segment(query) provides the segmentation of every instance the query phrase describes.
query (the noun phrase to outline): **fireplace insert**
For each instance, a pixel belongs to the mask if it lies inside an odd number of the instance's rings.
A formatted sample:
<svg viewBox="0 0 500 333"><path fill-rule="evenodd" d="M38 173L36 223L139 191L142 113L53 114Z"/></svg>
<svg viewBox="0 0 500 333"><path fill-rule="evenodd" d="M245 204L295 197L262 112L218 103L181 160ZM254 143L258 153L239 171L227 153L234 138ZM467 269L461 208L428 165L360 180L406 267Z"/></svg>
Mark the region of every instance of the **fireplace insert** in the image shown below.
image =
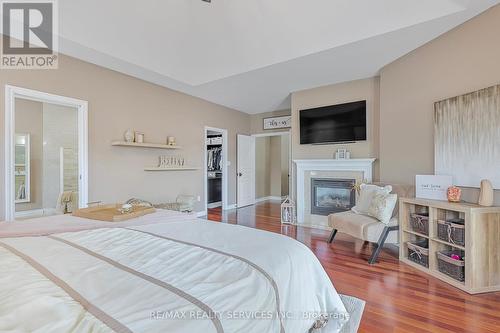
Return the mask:
<svg viewBox="0 0 500 333"><path fill-rule="evenodd" d="M334 213L350 210L355 204L355 191L354 187L355 183L355 179L324 179L314 178L311 182L311 214L319 215L323 215L325 216Z"/></svg>

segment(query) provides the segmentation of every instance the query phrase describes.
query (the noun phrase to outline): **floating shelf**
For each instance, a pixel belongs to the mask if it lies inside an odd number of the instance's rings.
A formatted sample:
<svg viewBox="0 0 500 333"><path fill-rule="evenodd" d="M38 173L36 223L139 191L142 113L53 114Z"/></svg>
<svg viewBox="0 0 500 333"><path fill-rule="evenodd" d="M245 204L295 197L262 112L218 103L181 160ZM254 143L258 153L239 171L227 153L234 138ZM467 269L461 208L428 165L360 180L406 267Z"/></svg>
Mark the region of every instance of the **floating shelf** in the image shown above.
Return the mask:
<svg viewBox="0 0 500 333"><path fill-rule="evenodd" d="M152 167L147 167L143 169L146 171L191 171L198 170L201 168L195 167L186 167L170 168Z"/></svg>
<svg viewBox="0 0 500 333"><path fill-rule="evenodd" d="M113 143L112 141L112 146L132 147L143 148L165 149L181 149L181 147L176 145L177 146L163 144L153 143L140 143L132 142L118 141L114 141Z"/></svg>

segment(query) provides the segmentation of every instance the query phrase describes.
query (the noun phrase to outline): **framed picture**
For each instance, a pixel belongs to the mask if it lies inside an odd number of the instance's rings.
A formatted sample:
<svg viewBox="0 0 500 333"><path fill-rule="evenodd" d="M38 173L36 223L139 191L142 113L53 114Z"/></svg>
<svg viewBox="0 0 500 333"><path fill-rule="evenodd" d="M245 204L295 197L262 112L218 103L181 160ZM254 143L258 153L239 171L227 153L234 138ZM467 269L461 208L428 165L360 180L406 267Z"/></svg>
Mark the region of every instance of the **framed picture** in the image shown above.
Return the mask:
<svg viewBox="0 0 500 333"><path fill-rule="evenodd" d="M291 127L291 116L283 116L279 117L275 117L265 118L263 120L263 129L266 130L276 129L289 128Z"/></svg>
<svg viewBox="0 0 500 333"><path fill-rule="evenodd" d="M447 200L447 189L453 185L452 176L432 175L416 175L416 198L420 198L438 200Z"/></svg>

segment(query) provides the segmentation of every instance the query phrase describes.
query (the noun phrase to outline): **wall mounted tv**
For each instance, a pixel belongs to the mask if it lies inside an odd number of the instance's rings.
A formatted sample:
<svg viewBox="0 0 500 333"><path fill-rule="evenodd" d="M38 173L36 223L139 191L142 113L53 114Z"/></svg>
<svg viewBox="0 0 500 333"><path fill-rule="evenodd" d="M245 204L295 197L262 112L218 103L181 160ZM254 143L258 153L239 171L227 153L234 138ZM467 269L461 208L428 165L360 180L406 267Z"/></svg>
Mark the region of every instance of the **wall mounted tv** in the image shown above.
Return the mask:
<svg viewBox="0 0 500 333"><path fill-rule="evenodd" d="M300 144L323 144L362 141L366 140L366 101L359 101L354 102L309 109L299 111L300 123Z"/></svg>

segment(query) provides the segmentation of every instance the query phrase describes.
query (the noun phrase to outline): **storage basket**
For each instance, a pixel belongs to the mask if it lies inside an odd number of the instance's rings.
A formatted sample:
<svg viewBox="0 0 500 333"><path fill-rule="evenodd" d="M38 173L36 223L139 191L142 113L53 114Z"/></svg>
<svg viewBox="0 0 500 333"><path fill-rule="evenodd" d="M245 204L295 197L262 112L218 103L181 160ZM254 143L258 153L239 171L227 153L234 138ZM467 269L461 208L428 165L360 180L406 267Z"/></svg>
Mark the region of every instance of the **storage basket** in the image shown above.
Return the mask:
<svg viewBox="0 0 500 333"><path fill-rule="evenodd" d="M465 244L465 231L464 220L460 219L456 219L450 220L445 221L439 220L437 222L437 232L438 238L444 241L454 244L464 246Z"/></svg>
<svg viewBox="0 0 500 333"><path fill-rule="evenodd" d="M447 251L437 252L438 270L443 273L461 282L465 281L465 265L464 251L453 250L455 251ZM455 254L459 256L464 259L460 260L452 259L450 255Z"/></svg>
<svg viewBox="0 0 500 333"><path fill-rule="evenodd" d="M413 231L426 235L430 234L429 233L429 217L427 213L412 213L410 216L410 224Z"/></svg>
<svg viewBox="0 0 500 333"><path fill-rule="evenodd" d="M429 266L429 257L428 242L427 240L423 240L415 243L407 242L408 254L408 259L420 265L427 267Z"/></svg>

